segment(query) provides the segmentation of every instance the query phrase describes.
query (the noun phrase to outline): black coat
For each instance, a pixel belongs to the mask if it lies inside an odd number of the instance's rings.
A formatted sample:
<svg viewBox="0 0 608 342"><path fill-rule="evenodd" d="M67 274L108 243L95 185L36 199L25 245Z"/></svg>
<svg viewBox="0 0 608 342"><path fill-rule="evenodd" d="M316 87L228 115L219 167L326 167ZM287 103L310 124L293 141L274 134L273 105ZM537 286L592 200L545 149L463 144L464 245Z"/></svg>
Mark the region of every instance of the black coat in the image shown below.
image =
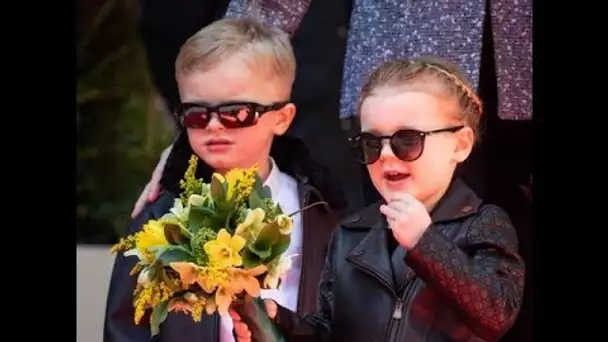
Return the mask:
<svg viewBox="0 0 608 342"><path fill-rule="evenodd" d="M350 342L399 341L497 341L512 325L516 319L521 305L524 286L524 263L517 253L517 237L506 213L498 207L483 203L468 186L456 179L432 215L433 223L414 248L407 252L401 247L397 247L392 255L388 252L387 234L392 234L387 228L386 221L379 212L379 203L365 209L360 213L344 219L332 238L319 290L320 310L318 314L302 317L280 307L276 322L290 341L321 341L325 340Z"/></svg>
<svg viewBox="0 0 608 342"><path fill-rule="evenodd" d="M311 158L302 142L296 138L288 136L276 137L271 150L271 154L279 169L295 178L298 183L298 189L302 207L322 200L330 205L313 206L302 213L303 232L302 249L302 269L298 302L298 313L303 314L316 312L318 284L330 237L340 218L339 212L344 209L345 201L330 172ZM136 258L117 255L112 273L107 300L104 327L104 342L148 342L150 338L149 316L144 316L139 326L134 324L133 292L135 288L137 277L128 274L137 262ZM132 234L142 229L143 224L152 219L157 219L164 215L172 207L174 198L178 197L179 189L179 181L188 166L188 160L192 153L185 134L179 136L168 159L161 183L165 191L160 198L146 207L132 222L126 234ZM219 315L210 316L204 315L202 321L197 323L190 317L180 313L170 313L166 321L161 326L157 341L170 342L218 342ZM208 181L211 175L211 168L200 161L197 176Z"/></svg>

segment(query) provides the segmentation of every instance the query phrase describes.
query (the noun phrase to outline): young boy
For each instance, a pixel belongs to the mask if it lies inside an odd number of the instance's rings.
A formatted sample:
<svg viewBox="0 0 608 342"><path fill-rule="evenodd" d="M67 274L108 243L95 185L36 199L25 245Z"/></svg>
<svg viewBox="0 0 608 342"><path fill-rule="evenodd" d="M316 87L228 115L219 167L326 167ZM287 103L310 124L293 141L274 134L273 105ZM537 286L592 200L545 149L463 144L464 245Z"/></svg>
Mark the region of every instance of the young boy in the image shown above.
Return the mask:
<svg viewBox="0 0 608 342"><path fill-rule="evenodd" d="M182 124L182 131L173 146L160 182L164 191L155 202L149 204L133 221L128 233L139 230L147 220L157 218L166 213L180 192L179 181L186 169L190 155L194 152L202 161L196 175L208 180L212 172L224 173L233 168L247 168L257 164L262 178L270 188L274 199L279 202L286 212L293 212L308 204L318 201L328 202L330 206L316 206L295 217L293 238L288 254L294 254L293 267L285 277L279 290L263 292L262 296L270 298L299 313L315 312L318 285L328 239L339 217L334 210L341 209L345 202L324 168L312 161L299 141L284 135L295 116L295 107L289 100L295 73L295 60L288 36L278 29L265 27L249 19L224 19L207 26L188 39L181 49L176 62L176 75L181 101L175 112ZM118 256L113 270L107 303L104 334L104 342L150 341L148 317L144 317L138 326L134 324L132 302L136 279L128 273L137 260ZM187 315L171 312L160 328L159 340L184 342L205 341L234 342L231 317L204 316L201 322L195 322Z"/></svg>

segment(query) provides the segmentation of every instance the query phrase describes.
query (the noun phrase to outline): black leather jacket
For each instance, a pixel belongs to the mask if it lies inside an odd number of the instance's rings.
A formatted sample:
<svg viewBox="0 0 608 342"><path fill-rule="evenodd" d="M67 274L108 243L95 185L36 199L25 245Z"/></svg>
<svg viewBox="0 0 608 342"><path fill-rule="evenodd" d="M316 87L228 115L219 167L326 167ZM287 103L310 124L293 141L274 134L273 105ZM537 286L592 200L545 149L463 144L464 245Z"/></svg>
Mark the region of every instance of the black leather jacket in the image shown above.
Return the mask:
<svg viewBox="0 0 608 342"><path fill-rule="evenodd" d="M524 286L524 264L517 252L517 237L506 213L496 206L483 204L471 189L459 180L455 180L442 200L431 215L433 222L414 248L406 252L402 247L397 247L393 256L389 255L386 238L391 232L379 210L380 202L365 209L361 212L344 219L332 237L319 289L320 313L302 317L280 307L276 322L289 341L346 341L350 342L399 341L497 341L514 323L520 308Z"/></svg>

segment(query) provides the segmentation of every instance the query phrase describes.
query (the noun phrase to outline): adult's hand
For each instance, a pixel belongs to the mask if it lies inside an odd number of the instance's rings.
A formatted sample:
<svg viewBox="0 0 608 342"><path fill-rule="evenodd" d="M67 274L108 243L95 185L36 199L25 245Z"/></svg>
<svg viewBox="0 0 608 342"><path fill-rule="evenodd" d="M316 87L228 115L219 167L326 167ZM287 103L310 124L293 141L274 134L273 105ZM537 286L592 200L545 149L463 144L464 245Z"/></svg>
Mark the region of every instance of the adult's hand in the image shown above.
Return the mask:
<svg viewBox="0 0 608 342"><path fill-rule="evenodd" d="M154 170L151 178L139 197L135 204L131 214L131 218L137 217L141 212L147 203L155 201L158 197L161 191L161 187L160 182L165 165L168 157L171 152L172 144L161 153L161 157Z"/></svg>

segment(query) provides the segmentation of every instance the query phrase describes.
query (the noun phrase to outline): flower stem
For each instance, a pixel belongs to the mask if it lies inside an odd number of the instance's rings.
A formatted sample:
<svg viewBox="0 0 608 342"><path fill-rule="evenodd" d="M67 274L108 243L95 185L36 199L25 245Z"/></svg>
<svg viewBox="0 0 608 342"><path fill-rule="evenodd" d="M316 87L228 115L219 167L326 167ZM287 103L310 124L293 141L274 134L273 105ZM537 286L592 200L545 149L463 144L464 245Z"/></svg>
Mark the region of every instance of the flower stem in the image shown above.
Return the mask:
<svg viewBox="0 0 608 342"><path fill-rule="evenodd" d="M323 201L319 201L311 204L303 208L288 215L286 216L292 217L295 215L311 208L318 205L328 205L328 203Z"/></svg>

